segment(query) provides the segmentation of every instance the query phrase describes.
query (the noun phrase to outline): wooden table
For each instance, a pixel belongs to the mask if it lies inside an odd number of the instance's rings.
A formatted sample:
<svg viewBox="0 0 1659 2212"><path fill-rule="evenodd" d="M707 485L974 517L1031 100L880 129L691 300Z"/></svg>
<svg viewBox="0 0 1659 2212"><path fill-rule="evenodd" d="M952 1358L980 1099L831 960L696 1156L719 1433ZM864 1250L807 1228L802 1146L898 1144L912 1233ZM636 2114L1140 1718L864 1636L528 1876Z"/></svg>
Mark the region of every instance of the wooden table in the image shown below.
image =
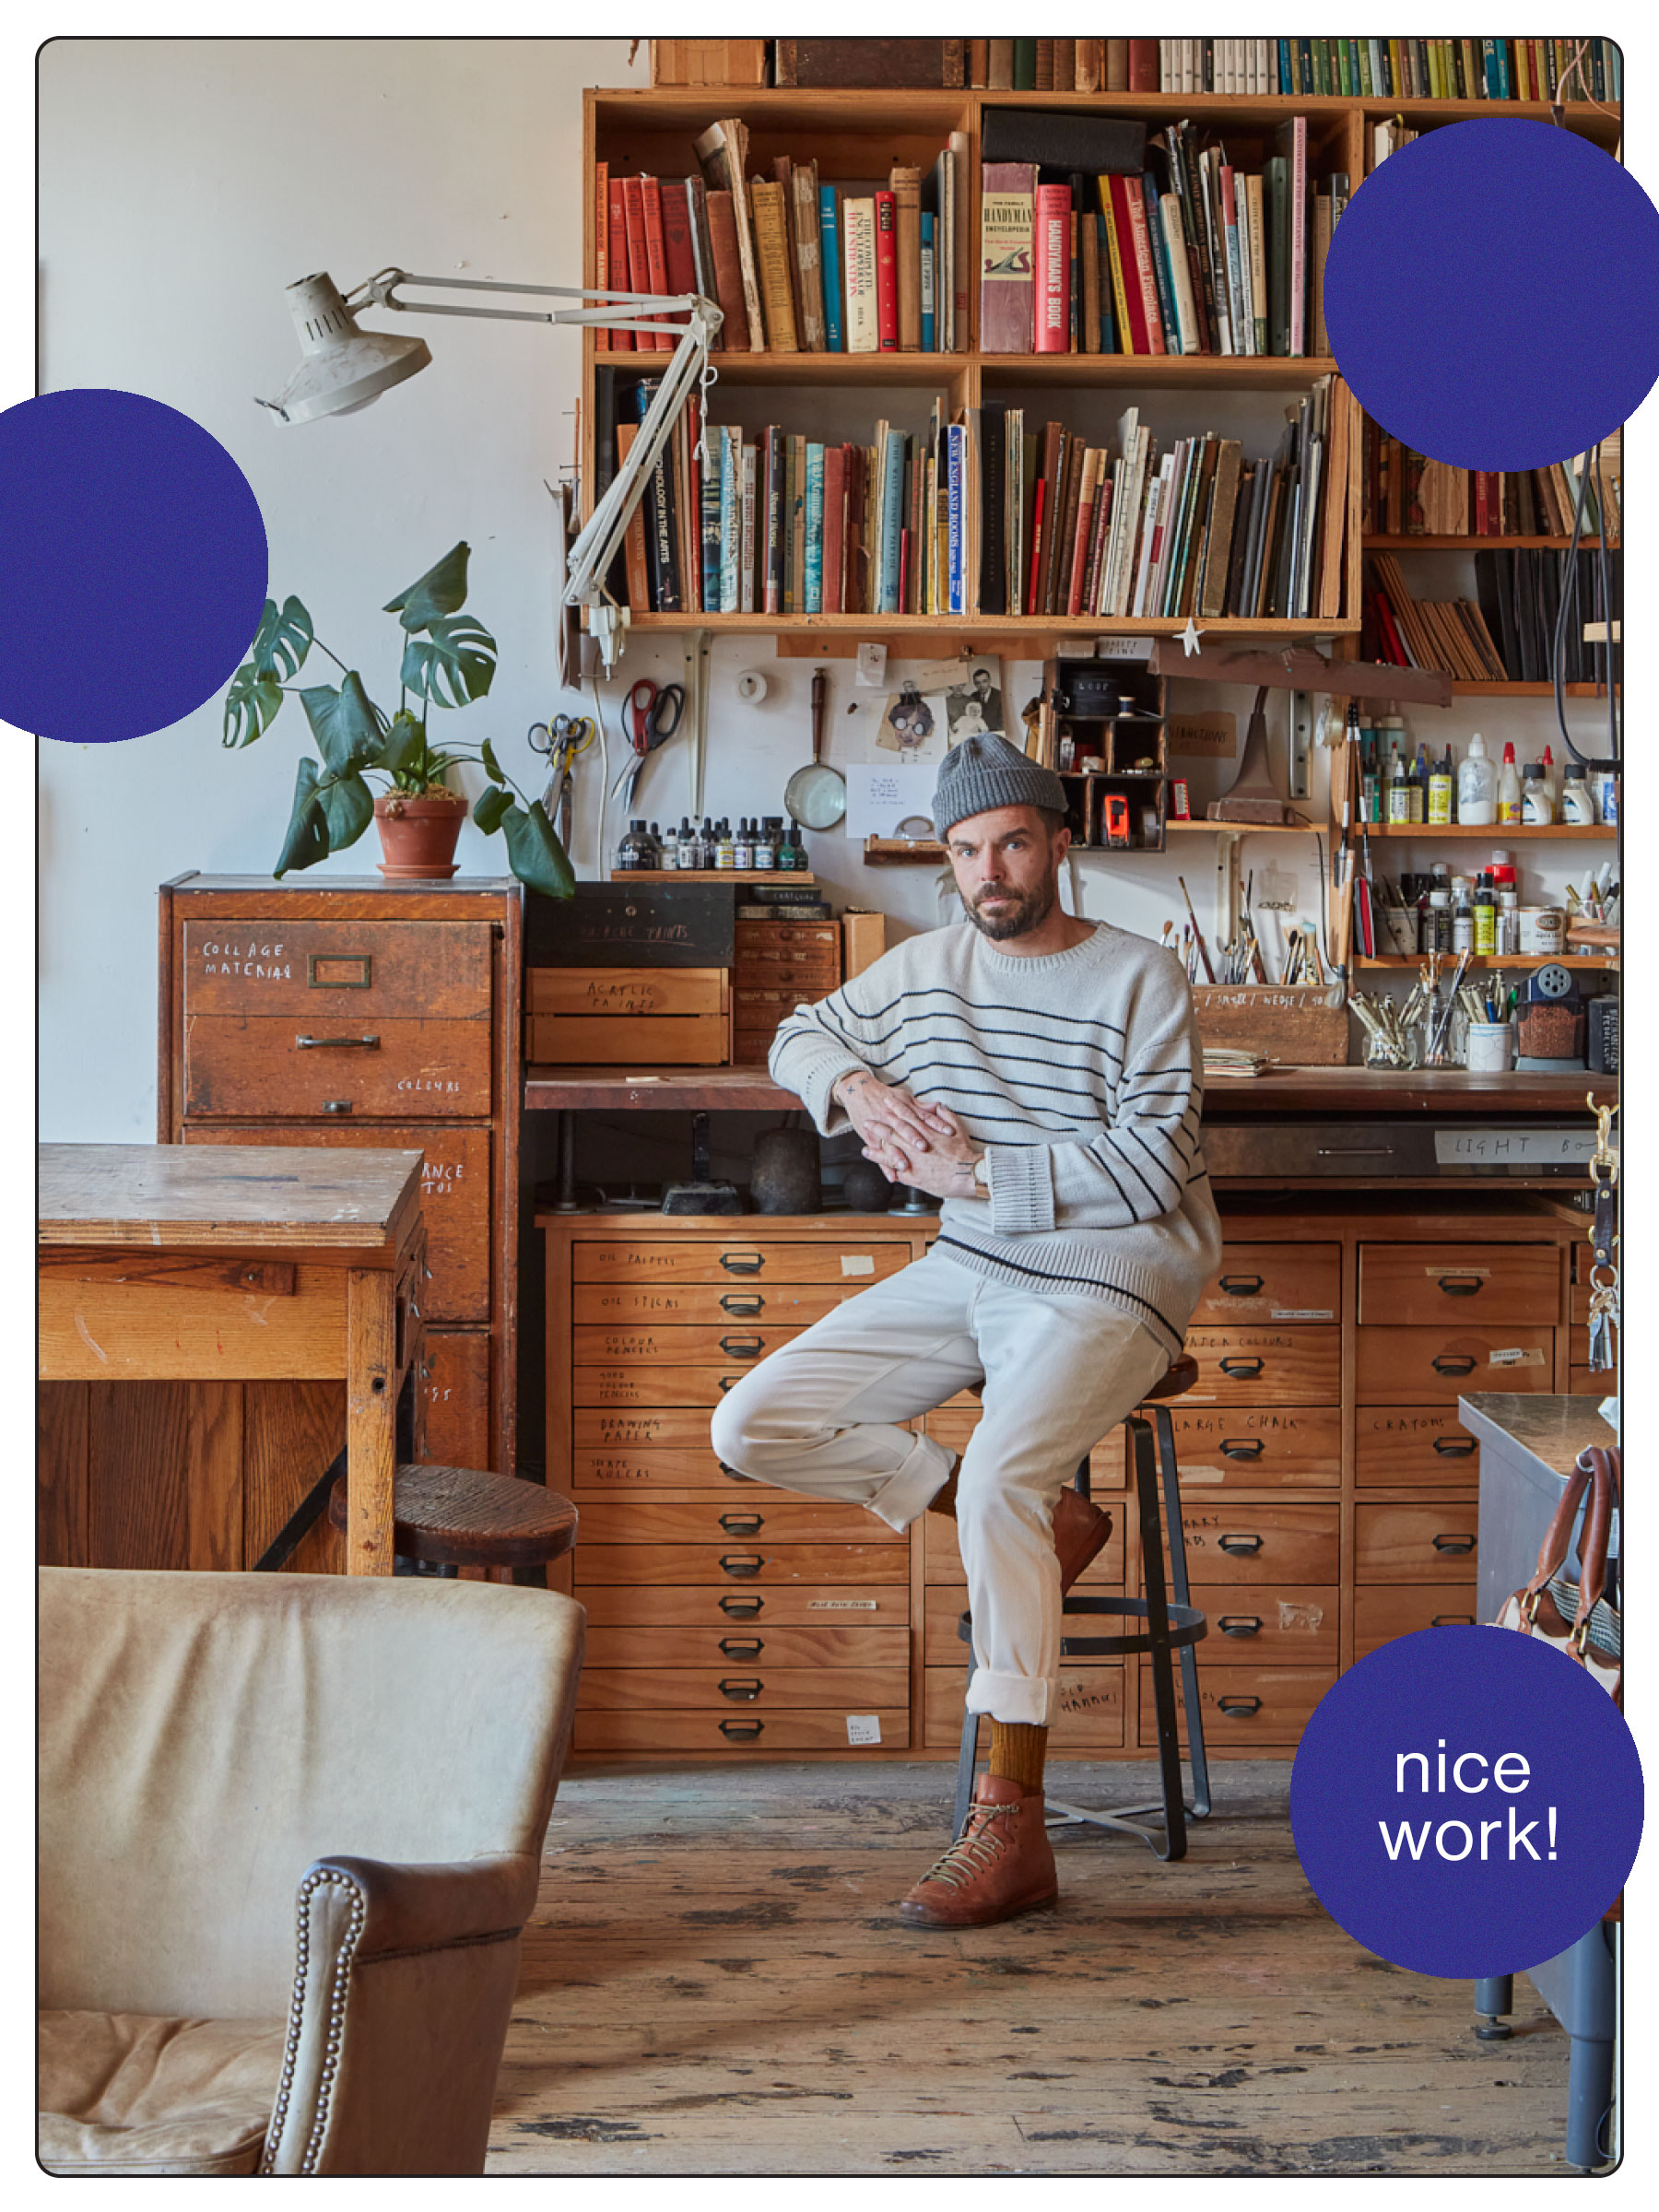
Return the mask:
<svg viewBox="0 0 1659 2212"><path fill-rule="evenodd" d="M60 1145L40 1147L37 1255L41 1382L186 1382L211 1384L345 1380L347 1572L391 1573L398 1405L405 1378L418 1368L423 1333L418 1302L424 1261L419 1151ZM77 1549L76 1500L61 1500L62 1553ZM79 1548L91 1552L83 1500L78 1516ZM327 1497L327 1477L312 1486L320 1511ZM90 1556L77 1564L131 1563ZM418 1432L421 1394L412 1392ZM240 1556L214 1563L254 1565Z"/></svg>

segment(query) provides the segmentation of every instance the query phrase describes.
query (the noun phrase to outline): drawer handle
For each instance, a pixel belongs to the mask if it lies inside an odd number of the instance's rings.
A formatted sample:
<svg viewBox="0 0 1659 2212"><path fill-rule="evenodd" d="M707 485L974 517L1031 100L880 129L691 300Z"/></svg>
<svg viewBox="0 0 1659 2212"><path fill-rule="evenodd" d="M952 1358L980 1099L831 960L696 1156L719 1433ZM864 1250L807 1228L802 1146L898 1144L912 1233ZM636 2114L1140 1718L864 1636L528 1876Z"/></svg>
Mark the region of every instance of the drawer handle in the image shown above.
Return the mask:
<svg viewBox="0 0 1659 2212"><path fill-rule="evenodd" d="M742 1359L755 1359L760 1357L765 1348L764 1338L759 1335L749 1336L736 1336L727 1335L719 1339L719 1347L726 1356Z"/></svg>
<svg viewBox="0 0 1659 2212"><path fill-rule="evenodd" d="M762 1273L765 1263L765 1255L758 1253L725 1253L719 1255L719 1263L725 1271L734 1274L750 1276Z"/></svg>
<svg viewBox="0 0 1659 2212"><path fill-rule="evenodd" d="M1433 1617L1430 1626L1459 1625L1475 1625L1473 1616L1455 1616L1441 1615Z"/></svg>
<svg viewBox="0 0 1659 2212"><path fill-rule="evenodd" d="M764 1599L759 1595L726 1594L718 1597L717 1606L730 1618L752 1618L759 1616L763 1610Z"/></svg>
<svg viewBox="0 0 1659 2212"><path fill-rule="evenodd" d="M301 1034L295 1037L296 1049L353 1049L378 1050L382 1040L377 1035L319 1037Z"/></svg>
<svg viewBox="0 0 1659 2212"><path fill-rule="evenodd" d="M1436 1372L1449 1376L1464 1376L1472 1372L1478 1363L1474 1355L1441 1355L1434 1356L1431 1364Z"/></svg>
<svg viewBox="0 0 1659 2212"><path fill-rule="evenodd" d="M721 1733L732 1741L756 1741L763 1733L765 1723L759 1719L741 1721L724 1717L717 1724Z"/></svg>
<svg viewBox="0 0 1659 2212"><path fill-rule="evenodd" d="M734 1388L746 1378L741 1375L724 1375L717 1378L718 1387L723 1395Z"/></svg>
<svg viewBox="0 0 1659 2212"><path fill-rule="evenodd" d="M1316 1157L1324 1158L1349 1158L1394 1157L1394 1148L1391 1146L1376 1147L1317 1147Z"/></svg>
<svg viewBox="0 0 1659 2212"><path fill-rule="evenodd" d="M1475 1550L1477 1539L1473 1535L1462 1534L1456 1535L1438 1534L1432 1537L1433 1547L1440 1553L1461 1556L1470 1554Z"/></svg>
<svg viewBox="0 0 1659 2212"><path fill-rule="evenodd" d="M728 1638L721 1639L719 1648L728 1659L747 1661L758 1659L763 1651L763 1639L758 1637L741 1638Z"/></svg>
<svg viewBox="0 0 1659 2212"><path fill-rule="evenodd" d="M1260 1376L1265 1362L1261 1356L1250 1358L1237 1356L1224 1359L1219 1363L1220 1371L1232 1379L1250 1379Z"/></svg>
<svg viewBox="0 0 1659 2212"><path fill-rule="evenodd" d="M349 1100L331 1100L323 1102L322 1111L326 1113L338 1114L350 1114L354 1110L354 1102Z"/></svg>
<svg viewBox="0 0 1659 2212"><path fill-rule="evenodd" d="M1453 1276L1448 1275L1438 1277L1440 1288L1446 1295L1459 1297L1471 1297L1478 1293L1483 1287L1482 1277L1476 1276Z"/></svg>
<svg viewBox="0 0 1659 2212"><path fill-rule="evenodd" d="M1231 1556L1253 1556L1262 1550L1264 1539L1259 1534L1227 1534L1218 1537L1218 1548Z"/></svg>
<svg viewBox="0 0 1659 2212"><path fill-rule="evenodd" d="M1265 1286L1265 1277L1254 1276L1223 1276L1218 1278L1218 1287L1230 1296L1240 1297L1249 1297L1260 1292Z"/></svg>
<svg viewBox="0 0 1659 2212"><path fill-rule="evenodd" d="M764 1685L759 1678L722 1679L717 1686L722 1695L733 1701L753 1701L761 1694Z"/></svg>
<svg viewBox="0 0 1659 2212"><path fill-rule="evenodd" d="M725 1554L719 1559L718 1563L723 1571L735 1578L750 1579L760 1571L764 1564L764 1559L759 1555Z"/></svg>
<svg viewBox="0 0 1659 2212"><path fill-rule="evenodd" d="M728 1294L721 1295L718 1302L722 1311L735 1318L752 1318L759 1316L764 1309L764 1297L759 1294Z"/></svg>
<svg viewBox="0 0 1659 2212"><path fill-rule="evenodd" d="M1432 1449L1440 1456L1459 1459L1472 1455L1478 1449L1475 1440L1441 1437L1434 1440Z"/></svg>
<svg viewBox="0 0 1659 2212"><path fill-rule="evenodd" d="M1232 1459L1250 1460L1259 1459L1265 1453L1265 1441L1260 1439L1248 1440L1222 1440L1219 1448L1223 1454Z"/></svg>
<svg viewBox="0 0 1659 2212"><path fill-rule="evenodd" d="M1261 1617L1246 1616L1220 1616L1217 1624L1223 1634L1239 1638L1249 1638L1259 1634L1264 1625Z"/></svg>
<svg viewBox="0 0 1659 2212"><path fill-rule="evenodd" d="M744 1475L725 1463L716 1460L720 1470L726 1478L735 1482L750 1483L756 1479Z"/></svg>
<svg viewBox="0 0 1659 2212"><path fill-rule="evenodd" d="M763 1517L758 1513L748 1514L725 1513L719 1516L719 1524L727 1535L734 1537L751 1537L759 1535L763 1525Z"/></svg>
<svg viewBox="0 0 1659 2212"><path fill-rule="evenodd" d="M1218 1700L1218 1709L1224 1715L1230 1718L1251 1717L1261 1710L1262 1702L1260 1697L1233 1695L1221 1697Z"/></svg>

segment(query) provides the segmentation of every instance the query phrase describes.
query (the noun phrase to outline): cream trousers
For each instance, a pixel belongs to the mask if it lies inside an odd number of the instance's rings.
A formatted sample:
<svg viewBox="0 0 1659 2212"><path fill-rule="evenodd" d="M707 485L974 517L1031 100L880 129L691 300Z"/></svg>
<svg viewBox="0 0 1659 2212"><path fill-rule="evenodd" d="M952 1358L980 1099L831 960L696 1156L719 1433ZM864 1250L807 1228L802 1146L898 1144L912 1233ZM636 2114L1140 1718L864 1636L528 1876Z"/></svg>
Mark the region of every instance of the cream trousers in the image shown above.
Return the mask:
<svg viewBox="0 0 1659 2212"><path fill-rule="evenodd" d="M968 1707L1007 1723L1047 1724L1056 1709L1061 1628L1060 1575L1051 1531L1054 1506L1082 1457L1130 1413L1169 1364L1166 1350L1142 1324L1105 1300L1080 1295L1037 1295L967 1270L935 1249L921 1261L847 1301L747 1373L713 1413L712 1447L725 1465L758 1480L810 1496L861 1503L895 1529L908 1528L947 1480L957 1455L939 1441L897 1427L983 1380L983 1412L959 1466L956 1515L972 1617L975 1666Z"/></svg>

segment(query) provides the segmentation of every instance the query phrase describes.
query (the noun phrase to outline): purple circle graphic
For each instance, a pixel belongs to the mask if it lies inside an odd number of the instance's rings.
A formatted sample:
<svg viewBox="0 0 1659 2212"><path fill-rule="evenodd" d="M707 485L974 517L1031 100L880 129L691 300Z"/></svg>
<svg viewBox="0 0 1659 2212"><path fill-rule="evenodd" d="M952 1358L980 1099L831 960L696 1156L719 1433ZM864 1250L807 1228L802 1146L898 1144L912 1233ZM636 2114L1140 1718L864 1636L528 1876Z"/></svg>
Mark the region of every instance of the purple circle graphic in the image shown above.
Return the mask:
<svg viewBox="0 0 1659 2212"><path fill-rule="evenodd" d="M0 415L0 717L37 735L78 744L125 740L175 724L215 694L233 673L258 625L266 588L267 551L264 523L253 489L225 448L192 418L150 398L114 389L78 388L40 395Z"/></svg>
<svg viewBox="0 0 1659 2212"><path fill-rule="evenodd" d="M1559 1955L1592 1928L1620 1890L1635 1858L1642 1824L1642 1779L1632 1736L1612 1699L1572 1661L1530 1637L1495 1628L1445 1627L1422 1630L1382 1645L1341 1677L1318 1705L1300 1741L1291 1783L1291 1830L1301 1865L1323 1906L1359 1945L1398 1966L1433 1976L1478 1979L1522 1971Z"/></svg>
<svg viewBox="0 0 1659 2212"><path fill-rule="evenodd" d="M1386 159L1355 194L1333 234L1323 283L1325 318L1336 363L1367 413L1389 432L1431 459L1478 471L1543 467L1584 451L1631 416L1659 374L1659 211L1624 168L1578 133L1535 121L1484 118L1427 131Z"/></svg>

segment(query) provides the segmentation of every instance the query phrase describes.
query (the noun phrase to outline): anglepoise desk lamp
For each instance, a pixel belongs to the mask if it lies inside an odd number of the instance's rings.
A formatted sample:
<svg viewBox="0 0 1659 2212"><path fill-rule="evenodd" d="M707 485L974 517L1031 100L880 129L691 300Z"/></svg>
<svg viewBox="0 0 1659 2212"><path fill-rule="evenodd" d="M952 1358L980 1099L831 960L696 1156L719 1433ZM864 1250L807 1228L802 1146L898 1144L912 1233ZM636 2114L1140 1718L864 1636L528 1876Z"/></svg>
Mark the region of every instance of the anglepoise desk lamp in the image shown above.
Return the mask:
<svg viewBox="0 0 1659 2212"><path fill-rule="evenodd" d="M288 424L357 411L429 364L431 354L423 339L359 329L355 314L371 304L399 312L519 320L668 335L676 341L673 353L643 356L662 380L633 446L568 553L562 604L585 611L606 674L612 670L623 649L629 611L613 601L604 582L661 453L694 387L714 382L709 347L724 318L718 305L699 295L661 295L421 276L388 267L343 297L327 274L313 274L288 287L288 299L301 347L300 360L276 400L259 400ZM401 300L396 289L402 285L601 302L548 312ZM664 319L676 312L688 316L683 324Z"/></svg>

